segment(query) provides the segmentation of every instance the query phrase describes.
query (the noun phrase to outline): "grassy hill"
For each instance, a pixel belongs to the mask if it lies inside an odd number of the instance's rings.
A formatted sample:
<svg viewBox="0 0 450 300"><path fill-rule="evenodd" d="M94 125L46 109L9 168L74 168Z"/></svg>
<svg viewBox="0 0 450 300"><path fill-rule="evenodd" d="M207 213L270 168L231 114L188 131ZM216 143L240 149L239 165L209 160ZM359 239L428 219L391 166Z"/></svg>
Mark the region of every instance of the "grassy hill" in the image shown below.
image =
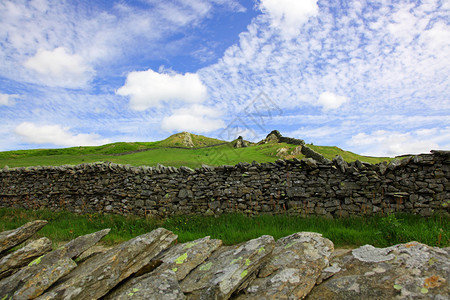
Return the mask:
<svg viewBox="0 0 450 300"><path fill-rule="evenodd" d="M199 167L203 164L212 165L232 165L242 162L273 162L279 159L276 152L281 148L286 148L289 154L298 146L282 143L255 145L250 147L235 149L230 142L187 133L177 133L164 140L155 142L134 142L130 143L122 142L90 147L74 147L58 149L45 149L23 150L0 152L0 168L6 166L12 167L43 166L54 166L67 164L72 165L91 162L106 161L122 164L154 166L159 163L168 166L180 167L184 165L193 168ZM391 160L391 158L365 157L341 149L337 147L307 145L312 149L331 159L337 155L341 155L347 161L359 160L374 163L386 160ZM188 147L184 143L187 134L194 147ZM300 159L304 157L302 154L294 156ZM290 154L290 158L295 157Z"/></svg>

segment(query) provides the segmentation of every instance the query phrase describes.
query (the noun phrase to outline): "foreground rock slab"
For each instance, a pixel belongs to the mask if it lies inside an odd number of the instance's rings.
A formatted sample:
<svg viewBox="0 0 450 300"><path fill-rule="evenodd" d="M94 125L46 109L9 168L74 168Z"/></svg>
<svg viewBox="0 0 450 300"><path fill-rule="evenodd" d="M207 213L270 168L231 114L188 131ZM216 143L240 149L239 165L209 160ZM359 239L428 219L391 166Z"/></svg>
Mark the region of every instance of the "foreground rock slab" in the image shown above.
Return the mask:
<svg viewBox="0 0 450 300"><path fill-rule="evenodd" d="M367 245L354 250L350 253L334 259L332 263L336 270L335 274L321 284L313 288L307 299L419 299L433 299L442 300L450 298L450 294L448 281L450 277L450 249L435 248L416 242L401 244L386 248L377 248Z"/></svg>
<svg viewBox="0 0 450 300"><path fill-rule="evenodd" d="M272 252L275 244L273 237L265 235L261 237L236 246L228 247L223 247L218 250L206 261L191 272L181 283L181 287L188 299L228 299L236 291L245 286L247 281L251 279L265 257Z"/></svg>
<svg viewBox="0 0 450 300"><path fill-rule="evenodd" d="M18 299L29 299L34 298L40 295L59 279L66 275L78 265L71 259L78 257L82 253L98 242L102 237L109 233L110 229L105 229L98 232L78 237L60 248L37 258L19 271L11 276L0 281L0 297L12 296Z"/></svg>
<svg viewBox="0 0 450 300"><path fill-rule="evenodd" d="M209 236L195 240L191 242L176 245L171 248L159 258L163 262L155 271L155 273L160 273L170 269L175 272L177 280L180 281L186 277L192 270L209 258L211 254L223 245L221 240L213 239L211 240Z"/></svg>
<svg viewBox="0 0 450 300"><path fill-rule="evenodd" d="M270 255L268 262L264 264L258 274L257 278L244 290L244 294L241 294L236 298L240 300L247 299L303 299L316 284L324 268L328 267L329 263L329 258L334 249L334 245L329 239L323 238L321 234L306 232L301 232L279 239L277 242L273 251Z"/></svg>
<svg viewBox="0 0 450 300"><path fill-rule="evenodd" d="M37 240L33 241L29 243L25 246L16 251L9 254L1 259L0 260L0 279L7 277L16 272L20 268L25 266L33 260L38 257L43 255L48 252L52 251L52 245L51 241L47 238L44 237Z"/></svg>
<svg viewBox="0 0 450 300"><path fill-rule="evenodd" d="M16 229L2 232L0 234L0 253L8 250L20 244L28 239L48 223L47 221L41 220L35 220L37 221L30 222Z"/></svg>
<svg viewBox="0 0 450 300"><path fill-rule="evenodd" d="M34 260L27 266L11 276L0 281L0 299L7 299L11 297L14 299L32 299L40 295L48 288L60 278L67 274L76 267L76 263L66 255L66 248L61 248L46 254Z"/></svg>
<svg viewBox="0 0 450 300"><path fill-rule="evenodd" d="M127 300L125 299L141 300L145 299L150 300L181 300L186 299L178 283L175 272L167 270L159 274L152 273L151 275L129 281L126 286L121 287L105 297L105 300Z"/></svg>
<svg viewBox="0 0 450 300"><path fill-rule="evenodd" d="M55 287L51 289L37 299L98 299L106 294L119 283L138 271L145 266L156 256L163 250L170 246L177 238L173 233L163 228L159 228L149 233L142 235L123 243L116 247L111 249L104 253L95 256L87 260L81 264L69 274L56 283Z"/></svg>

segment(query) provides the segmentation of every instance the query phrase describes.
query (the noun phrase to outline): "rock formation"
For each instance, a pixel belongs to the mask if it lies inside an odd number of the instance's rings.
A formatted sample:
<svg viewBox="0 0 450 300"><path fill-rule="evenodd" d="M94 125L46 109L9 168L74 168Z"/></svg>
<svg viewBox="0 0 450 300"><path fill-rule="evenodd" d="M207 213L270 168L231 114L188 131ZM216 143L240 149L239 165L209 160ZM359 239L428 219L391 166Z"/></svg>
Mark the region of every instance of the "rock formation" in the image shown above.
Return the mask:
<svg viewBox="0 0 450 300"><path fill-rule="evenodd" d="M98 242L109 230L105 230L79 237L60 248L50 251L50 240L43 238L32 242L17 251L8 253L4 252L0 258L0 274L7 274L0 281L0 299L116 299L304 299L430 299L449 299L448 283L450 268L450 248L437 248L414 242L379 249L368 245L349 251L334 251L334 243L317 233L299 232L275 241L272 236L263 236L235 246L222 246L222 242L208 237L185 243L173 245L178 237L166 229L160 228L76 263L74 259ZM3 244L13 245L17 240L17 233L45 222L40 221L24 225L20 230L0 233ZM24 253L47 253L22 266L34 254L24 255ZM14 273L4 272L10 269L20 269ZM35 250L41 246L40 252Z"/></svg>
<svg viewBox="0 0 450 300"><path fill-rule="evenodd" d="M249 146L247 141L244 140L242 136L239 136L233 143L233 147L236 148L242 148L247 147Z"/></svg>
<svg viewBox="0 0 450 300"><path fill-rule="evenodd" d="M187 147L192 148L195 146L192 140L191 135L189 132L182 132L183 142L182 141L183 146Z"/></svg>

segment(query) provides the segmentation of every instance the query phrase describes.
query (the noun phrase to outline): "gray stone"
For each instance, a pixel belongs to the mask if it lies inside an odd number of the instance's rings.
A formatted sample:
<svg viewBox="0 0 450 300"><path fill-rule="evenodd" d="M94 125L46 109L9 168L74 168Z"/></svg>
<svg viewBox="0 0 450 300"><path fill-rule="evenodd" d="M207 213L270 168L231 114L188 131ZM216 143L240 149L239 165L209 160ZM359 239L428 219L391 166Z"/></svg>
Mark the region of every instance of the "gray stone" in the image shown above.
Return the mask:
<svg viewBox="0 0 450 300"><path fill-rule="evenodd" d="M52 250L52 245L51 241L47 238L44 237L37 240L33 241L29 243L25 246L16 251L11 253L4 257L0 259L0 279L9 276L14 273L20 268L26 265L36 258L43 255L48 252Z"/></svg>
<svg viewBox="0 0 450 300"><path fill-rule="evenodd" d="M151 232L137 237L105 252L89 259L84 262L69 274L61 279L61 283L57 285L38 298L40 299L88 299L99 298L103 296L111 289L119 283L145 266L157 255L172 244L178 237L166 229L160 228Z"/></svg>
<svg viewBox="0 0 450 300"><path fill-rule="evenodd" d="M411 242L382 249L366 246L353 250L352 253L332 260L332 264L342 268L339 272L313 289L308 296L308 299L437 299L448 299L450 295L447 281L449 277L450 263L450 249L435 248L415 242Z"/></svg>
<svg viewBox="0 0 450 300"><path fill-rule="evenodd" d="M48 288L60 278L67 274L76 267L76 263L67 256L67 248L61 248L44 255L34 260L26 266L11 276L0 281L0 295L1 299L8 299L8 297L12 297L14 299L31 299L40 295Z"/></svg>
<svg viewBox="0 0 450 300"><path fill-rule="evenodd" d="M105 300L126 300L130 299L137 300L181 300L186 299L178 283L175 272L167 270L160 274L150 274L149 276L134 278L104 297Z"/></svg>
<svg viewBox="0 0 450 300"><path fill-rule="evenodd" d="M181 283L181 287L183 291L189 299L227 299L242 286L246 286L245 282L251 278L257 270L261 262L273 249L275 243L273 237L269 236L264 236L242 244L230 247L223 247L215 252L212 256L188 275Z"/></svg>
<svg viewBox="0 0 450 300"><path fill-rule="evenodd" d="M336 155L336 157L334 157L332 162L337 166L342 173L345 173L346 171L349 167L346 161L340 155Z"/></svg>
<svg viewBox="0 0 450 300"><path fill-rule="evenodd" d="M106 235L110 232L110 229L104 229L94 233L81 236L78 237L64 245L63 248L67 248L67 253L66 255L70 258L74 259L78 258L81 254L97 243Z"/></svg>
<svg viewBox="0 0 450 300"><path fill-rule="evenodd" d="M156 260L161 260L163 263L153 272L157 273L161 273L167 270L172 270L176 275L177 280L183 280L190 272L192 270L205 261L215 251L222 245L222 240L212 239L208 236L194 241L175 245L166 252L156 258Z"/></svg>
<svg viewBox="0 0 450 300"><path fill-rule="evenodd" d="M16 229L2 232L0 234L0 253L8 250L20 244L25 241L32 236L44 226L49 222L41 220L37 220L28 223Z"/></svg>
<svg viewBox="0 0 450 300"><path fill-rule="evenodd" d="M247 299L303 299L315 285L321 274L323 269L329 266L329 258L334 249L333 243L318 233L300 232L278 240L273 251L268 258L268 262L264 263L256 278L237 298L238 300Z"/></svg>

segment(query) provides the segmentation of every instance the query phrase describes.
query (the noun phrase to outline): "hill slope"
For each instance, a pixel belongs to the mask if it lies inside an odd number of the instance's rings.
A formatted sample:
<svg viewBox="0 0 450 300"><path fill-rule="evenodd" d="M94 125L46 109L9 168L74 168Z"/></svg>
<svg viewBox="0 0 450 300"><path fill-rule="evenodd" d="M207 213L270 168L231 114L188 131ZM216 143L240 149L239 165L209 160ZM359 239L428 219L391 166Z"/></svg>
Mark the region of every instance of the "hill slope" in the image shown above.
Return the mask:
<svg viewBox="0 0 450 300"><path fill-rule="evenodd" d="M256 145L237 149L232 146L232 142L228 142L199 135L183 132L171 136L164 140L155 142L135 142L131 143L121 142L99 146L87 147L76 147L57 149L46 149L24 150L0 152L0 168L7 166L11 167L44 166L54 166L68 164L73 165L83 163L102 161L109 161L122 164L154 166L159 163L168 166L179 167L183 165L193 168L206 164L211 165L232 165L242 162L273 162L282 157L291 158L295 157L300 159L305 157L294 150L297 146L284 143L273 143ZM391 158L365 157L341 149L337 147L307 145L312 149L320 153L327 158L331 159L337 155L341 155L347 161L359 160L374 163L386 160L391 160Z"/></svg>

